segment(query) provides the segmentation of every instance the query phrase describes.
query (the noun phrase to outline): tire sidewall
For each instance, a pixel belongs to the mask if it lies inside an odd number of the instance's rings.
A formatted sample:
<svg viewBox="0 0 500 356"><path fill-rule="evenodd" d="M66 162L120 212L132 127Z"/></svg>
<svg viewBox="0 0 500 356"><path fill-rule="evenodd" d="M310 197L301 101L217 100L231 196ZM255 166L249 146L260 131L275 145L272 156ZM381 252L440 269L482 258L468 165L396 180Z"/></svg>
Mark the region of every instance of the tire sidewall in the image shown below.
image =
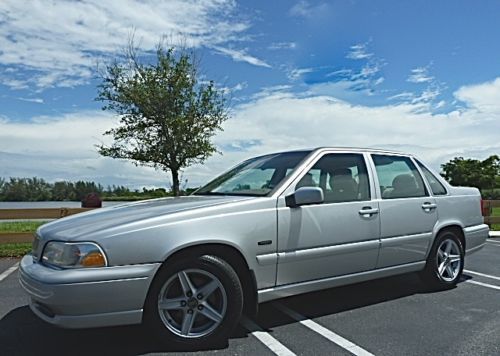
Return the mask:
<svg viewBox="0 0 500 356"><path fill-rule="evenodd" d="M144 313L144 320L146 325L156 336L158 340L185 346L201 347L224 340L229 334L239 320L242 312L243 302L243 294L241 284L237 275L233 268L223 260L217 257L205 255L205 256L190 257L183 259L178 259L162 266L155 278L148 293ZM175 334L167 328L161 319L158 309L158 297L163 286L174 274L187 269L200 269L208 272L214 275L222 284L225 290L227 301L227 307L226 312L220 325L208 334L201 337L193 338L185 338Z"/></svg>
<svg viewBox="0 0 500 356"><path fill-rule="evenodd" d="M427 265L427 273L432 283L438 287L448 288L454 286L460 280L464 266L464 251L462 243L457 235L452 231L445 231L439 234L435 242L431 251ZM459 248L460 252L461 263L460 270L456 277L452 281L447 281L443 279L438 270L438 249L445 240L451 240L457 244Z"/></svg>

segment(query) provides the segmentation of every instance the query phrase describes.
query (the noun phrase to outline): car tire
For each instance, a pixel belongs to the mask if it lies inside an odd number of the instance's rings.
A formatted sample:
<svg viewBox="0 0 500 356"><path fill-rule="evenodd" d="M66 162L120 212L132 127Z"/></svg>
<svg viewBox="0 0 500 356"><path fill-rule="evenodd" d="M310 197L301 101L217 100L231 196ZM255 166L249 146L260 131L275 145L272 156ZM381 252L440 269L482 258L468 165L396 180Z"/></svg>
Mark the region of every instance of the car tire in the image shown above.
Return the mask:
<svg viewBox="0 0 500 356"><path fill-rule="evenodd" d="M461 277L464 266L464 249L461 241L456 232L452 230L446 230L438 234L429 255L425 268L420 274L421 278L427 285L433 289L446 289L454 287L457 284Z"/></svg>
<svg viewBox="0 0 500 356"><path fill-rule="evenodd" d="M190 349L199 349L225 341L239 321L242 313L243 303L243 291L238 275L232 267L221 258L210 255L202 255L176 259L165 263L159 271L150 288L145 306L144 322L162 344L175 345Z"/></svg>

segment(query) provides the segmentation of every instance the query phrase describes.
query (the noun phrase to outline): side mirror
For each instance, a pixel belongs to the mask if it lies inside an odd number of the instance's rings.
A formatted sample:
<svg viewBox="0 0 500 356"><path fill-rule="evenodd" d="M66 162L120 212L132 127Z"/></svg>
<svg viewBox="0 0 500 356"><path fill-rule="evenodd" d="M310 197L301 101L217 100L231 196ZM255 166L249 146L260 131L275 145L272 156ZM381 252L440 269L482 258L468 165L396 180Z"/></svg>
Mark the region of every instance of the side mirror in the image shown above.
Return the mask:
<svg viewBox="0 0 500 356"><path fill-rule="evenodd" d="M291 194L285 197L286 206L293 208L298 207L304 205L316 204L320 204L324 202L324 197L322 188L317 187L301 187Z"/></svg>

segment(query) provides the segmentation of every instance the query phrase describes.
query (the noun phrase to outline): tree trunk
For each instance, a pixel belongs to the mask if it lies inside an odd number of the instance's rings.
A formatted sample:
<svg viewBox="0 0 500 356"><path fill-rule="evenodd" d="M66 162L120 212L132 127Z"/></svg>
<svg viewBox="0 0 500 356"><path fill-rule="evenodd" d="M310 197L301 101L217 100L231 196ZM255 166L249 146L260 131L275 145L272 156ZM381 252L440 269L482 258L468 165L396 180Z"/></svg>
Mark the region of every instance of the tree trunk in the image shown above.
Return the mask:
<svg viewBox="0 0 500 356"><path fill-rule="evenodd" d="M178 170L171 170L172 178L172 191L174 196L178 196L180 195L179 184L179 179Z"/></svg>

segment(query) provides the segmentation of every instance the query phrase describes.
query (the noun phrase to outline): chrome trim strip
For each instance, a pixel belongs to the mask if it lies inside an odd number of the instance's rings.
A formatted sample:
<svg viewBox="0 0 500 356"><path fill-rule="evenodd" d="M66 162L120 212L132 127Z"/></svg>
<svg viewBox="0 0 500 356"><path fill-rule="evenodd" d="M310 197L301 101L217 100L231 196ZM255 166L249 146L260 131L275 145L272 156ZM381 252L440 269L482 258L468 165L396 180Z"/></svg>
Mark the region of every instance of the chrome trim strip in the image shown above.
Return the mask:
<svg viewBox="0 0 500 356"><path fill-rule="evenodd" d="M303 260L319 258L354 252L358 252L366 250L378 249L380 243L378 239L374 240L371 240L359 242L328 246L284 252L278 252L278 261L280 264L284 263L295 262Z"/></svg>
<svg viewBox="0 0 500 356"><path fill-rule="evenodd" d="M304 293L350 284L362 282L377 278L380 278L422 270L425 266L426 261L420 261L402 265L389 267L381 269L367 271L348 275L333 277L317 280L308 281L292 284L285 285L264 289L258 291L258 302L260 303L272 300Z"/></svg>
<svg viewBox="0 0 500 356"><path fill-rule="evenodd" d="M410 235L395 236L382 238L381 241L381 247L383 248L388 247L399 246L406 243L410 243L414 241L416 242L427 239L431 239L433 235L431 231L426 233L422 233Z"/></svg>
<svg viewBox="0 0 500 356"><path fill-rule="evenodd" d="M259 265L264 266L268 265L277 264L278 260L278 254L276 253L272 253L268 254L260 255L256 256L257 261Z"/></svg>
<svg viewBox="0 0 500 356"><path fill-rule="evenodd" d="M477 233L485 231L489 232L489 228L488 225L484 224L478 224L480 225L475 225L466 227L463 229L465 234L470 234Z"/></svg>

